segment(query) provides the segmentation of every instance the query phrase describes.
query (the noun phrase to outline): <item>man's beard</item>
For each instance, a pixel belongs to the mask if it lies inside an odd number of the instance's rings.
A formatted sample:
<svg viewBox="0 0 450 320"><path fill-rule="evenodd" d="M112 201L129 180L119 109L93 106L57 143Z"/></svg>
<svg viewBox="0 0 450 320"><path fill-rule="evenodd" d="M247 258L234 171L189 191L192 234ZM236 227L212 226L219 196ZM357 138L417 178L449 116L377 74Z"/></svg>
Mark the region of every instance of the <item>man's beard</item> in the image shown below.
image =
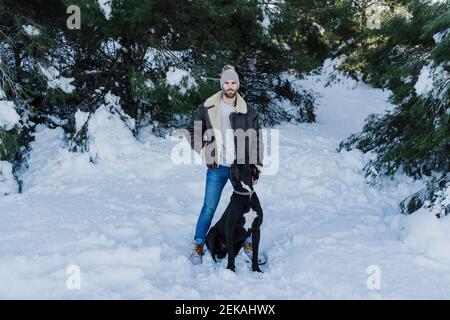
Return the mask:
<svg viewBox="0 0 450 320"><path fill-rule="evenodd" d="M224 91L224 93L225 97L230 98L230 99L235 97L237 93L237 91L231 90L227 91Z"/></svg>

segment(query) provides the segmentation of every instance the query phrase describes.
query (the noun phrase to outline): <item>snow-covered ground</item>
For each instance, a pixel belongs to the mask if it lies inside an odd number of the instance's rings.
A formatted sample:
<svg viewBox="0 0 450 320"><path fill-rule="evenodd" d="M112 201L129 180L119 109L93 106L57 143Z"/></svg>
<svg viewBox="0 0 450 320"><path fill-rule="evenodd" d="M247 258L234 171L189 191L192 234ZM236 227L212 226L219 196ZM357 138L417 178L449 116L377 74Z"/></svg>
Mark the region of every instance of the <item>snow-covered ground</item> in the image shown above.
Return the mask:
<svg viewBox="0 0 450 320"><path fill-rule="evenodd" d="M403 198L423 186L404 177L385 182L382 189L370 188L365 182L361 170L368 156L356 151L336 153L336 147L343 138L360 129L367 114L390 108L386 100L389 94L341 77L340 83L325 87L327 72L303 80L302 84L322 94L317 124L284 124L276 127L280 134L280 165L277 175L262 175L256 189L264 211L261 248L270 257L263 274L251 272L243 257L238 257L236 274L226 269L226 260L216 265L207 254L202 265L194 266L189 261L196 221L201 208L204 190L206 165L176 165L171 160L171 152L176 140L158 138L144 132L138 143L115 114L110 114L102 107L90 121L91 149L89 153L71 153L67 151L62 130L39 127L27 171L24 176L24 193L0 196L0 298L123 299L266 299L343 298L347 299L412 298L450 298L450 262L445 230L450 230L447 217L438 221L432 215L400 216L398 204ZM215 220L219 218L226 206L232 191L229 183L224 190ZM80 267L80 289L69 290L74 275L72 265Z"/></svg>

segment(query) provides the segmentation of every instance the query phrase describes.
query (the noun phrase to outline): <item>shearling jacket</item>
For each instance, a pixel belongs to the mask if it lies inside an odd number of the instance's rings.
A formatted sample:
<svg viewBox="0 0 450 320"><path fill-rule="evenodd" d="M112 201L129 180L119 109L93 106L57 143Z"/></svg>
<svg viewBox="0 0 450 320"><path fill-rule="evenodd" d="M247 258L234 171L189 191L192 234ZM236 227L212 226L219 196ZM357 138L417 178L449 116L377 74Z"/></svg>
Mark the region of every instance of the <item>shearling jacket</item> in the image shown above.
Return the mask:
<svg viewBox="0 0 450 320"><path fill-rule="evenodd" d="M207 166L211 168L217 168L222 150L223 137L220 130L221 126L220 100L222 97L222 91L220 91L210 97L203 103L199 105L187 127L188 134L186 138L190 142L191 146L197 153L201 155L203 150L203 156L206 161ZM234 140L235 152L237 163L243 163L254 164L260 173L262 169L264 148L261 129L259 124L257 111L246 103L244 99L237 93L235 108L235 112L230 114L230 123L234 133Z"/></svg>

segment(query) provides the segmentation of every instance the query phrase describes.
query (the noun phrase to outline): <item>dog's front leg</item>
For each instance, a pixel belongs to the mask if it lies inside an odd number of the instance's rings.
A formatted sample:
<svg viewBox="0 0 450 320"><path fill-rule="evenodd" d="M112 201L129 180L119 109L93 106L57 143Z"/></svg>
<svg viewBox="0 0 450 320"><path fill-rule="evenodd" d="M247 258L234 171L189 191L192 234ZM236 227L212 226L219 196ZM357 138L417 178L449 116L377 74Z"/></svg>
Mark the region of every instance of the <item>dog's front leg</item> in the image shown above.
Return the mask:
<svg viewBox="0 0 450 320"><path fill-rule="evenodd" d="M231 215L229 215L227 220L226 227L226 242L227 246L228 262L227 269L229 269L235 272L235 264L234 243L234 229L235 223L233 223L233 219L232 219Z"/></svg>
<svg viewBox="0 0 450 320"><path fill-rule="evenodd" d="M258 255L260 238L260 230L258 226L252 233L252 249L253 253L252 260L252 270L258 272L262 272L259 267L258 259Z"/></svg>

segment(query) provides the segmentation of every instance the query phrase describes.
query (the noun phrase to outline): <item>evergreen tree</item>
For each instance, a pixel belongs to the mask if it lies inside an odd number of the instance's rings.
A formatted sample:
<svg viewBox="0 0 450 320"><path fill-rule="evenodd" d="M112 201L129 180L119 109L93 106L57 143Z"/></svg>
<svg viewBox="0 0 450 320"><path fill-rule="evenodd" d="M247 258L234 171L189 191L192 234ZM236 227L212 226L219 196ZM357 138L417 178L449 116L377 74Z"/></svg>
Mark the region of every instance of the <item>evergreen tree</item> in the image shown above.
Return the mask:
<svg viewBox="0 0 450 320"><path fill-rule="evenodd" d="M46 65L50 58L48 53L51 48L56 46L57 37L52 33L51 24L55 22L48 13L47 9L53 10L58 7L59 1L35 1L26 3L7 0L2 0L0 4L0 85L3 98L13 103L16 111L21 117L19 123L10 129L0 128L0 160L5 160L11 162L13 166L13 173L19 185L19 192L21 188L21 181L19 177L19 172L26 167L26 154L30 150L29 143L32 139L31 133L37 123L45 123L52 125L51 115L55 115L57 98L59 93L48 87L46 78L41 67Z"/></svg>
<svg viewBox="0 0 450 320"><path fill-rule="evenodd" d="M407 5L411 15L407 16L393 16L378 30L368 30L357 40L372 44L366 51L351 55L344 67L347 71L357 66L373 84L393 90L391 101L398 105L394 110L383 115L373 115L368 118L362 132L353 135L340 144L340 149L359 148L365 152L372 151L376 157L366 165L366 175L375 178L384 175L392 175L400 171L417 178L424 176L431 177L427 187L403 201L401 205L404 212L411 213L422 207L431 208L438 216L450 213L450 205L442 199L449 196L445 192L449 187L450 155L450 72L448 51L450 38L450 9L447 3L435 3L419 1L413 1ZM432 87L424 88L424 81L432 81Z"/></svg>

